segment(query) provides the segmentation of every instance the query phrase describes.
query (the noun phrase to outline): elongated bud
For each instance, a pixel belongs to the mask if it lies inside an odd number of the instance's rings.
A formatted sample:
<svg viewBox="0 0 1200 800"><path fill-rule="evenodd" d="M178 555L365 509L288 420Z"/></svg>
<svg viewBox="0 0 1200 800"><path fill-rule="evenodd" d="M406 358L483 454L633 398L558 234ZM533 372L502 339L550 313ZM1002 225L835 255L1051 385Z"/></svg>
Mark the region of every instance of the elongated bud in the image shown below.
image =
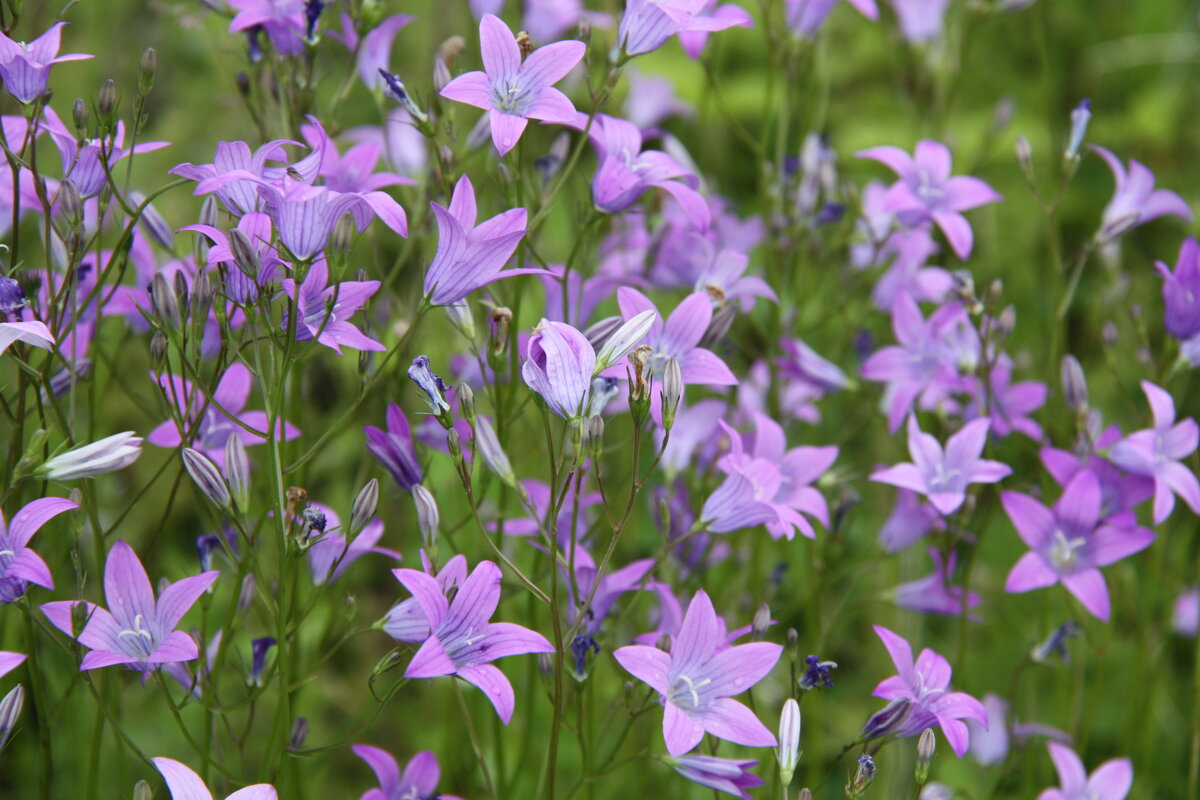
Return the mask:
<svg viewBox="0 0 1200 800"><path fill-rule="evenodd" d="M1078 415L1085 414L1089 406L1089 398L1086 378L1079 362L1073 355L1069 354L1063 357L1061 368L1061 380L1065 400L1069 408Z"/></svg>
<svg viewBox="0 0 1200 800"><path fill-rule="evenodd" d="M157 68L157 56L156 51L152 48L146 48L142 55L139 66L139 92L143 95L149 94L154 84L155 75Z"/></svg>
<svg viewBox="0 0 1200 800"><path fill-rule="evenodd" d="M489 353L496 357L504 355L508 344L510 327L513 316L512 311L506 307L500 306L491 309L489 313Z"/></svg>
<svg viewBox="0 0 1200 800"><path fill-rule="evenodd" d="M932 729L927 729L919 736L917 747L917 760L915 770L915 778L918 785L924 785L928 779L930 768L936 749L936 739Z"/></svg>
<svg viewBox="0 0 1200 800"><path fill-rule="evenodd" d="M88 138L88 128L89 120L87 108L85 101L81 98L77 98L73 105L72 111L73 121L77 139L81 141Z"/></svg>
<svg viewBox="0 0 1200 800"><path fill-rule="evenodd" d="M489 420L485 417L478 415L474 429L477 448L485 463L504 483L514 489L518 489L517 478L509 460L502 447Z"/></svg>
<svg viewBox="0 0 1200 800"><path fill-rule="evenodd" d="M474 341L476 333L475 319L470 306L465 300L445 307L445 311L451 322L463 335L466 339ZM351 220L351 229L353 232L353 221Z"/></svg>
<svg viewBox="0 0 1200 800"><path fill-rule="evenodd" d="M231 497L239 510L246 511L249 507L250 481L250 468L245 447L239 436L234 434L227 439L225 447L225 472Z"/></svg>
<svg viewBox="0 0 1200 800"><path fill-rule="evenodd" d="M860 733L860 740L867 741L885 737L900 730L907 721L911 712L912 700L906 697L901 697L892 701L882 709L871 716Z"/></svg>
<svg viewBox="0 0 1200 800"><path fill-rule="evenodd" d="M664 429L671 430L682 395L683 383L680 365L676 358L669 357L663 370L661 382L662 416Z"/></svg>
<svg viewBox="0 0 1200 800"><path fill-rule="evenodd" d="M228 235L229 246L234 258L235 262L242 273L252 280L257 280L260 269L260 263L257 251L246 234L238 229L232 229Z"/></svg>
<svg viewBox="0 0 1200 800"><path fill-rule="evenodd" d="M150 346L150 354L155 363L160 363L165 359L169 346L169 342L165 334L160 330L155 332L151 339Z"/></svg>
<svg viewBox="0 0 1200 800"><path fill-rule="evenodd" d="M474 394L473 390L468 384L464 383L459 386L457 392L458 392L459 410L468 423L473 425L476 415Z"/></svg>
<svg viewBox="0 0 1200 800"><path fill-rule="evenodd" d="M797 796L797 800L813 800L813 796L811 790L806 787L801 789Z"/></svg>
<svg viewBox="0 0 1200 800"><path fill-rule="evenodd" d="M353 536L363 529L375 515L377 507L379 490L378 480L372 477L358 494L352 506L349 535Z"/></svg>
<svg viewBox="0 0 1200 800"><path fill-rule="evenodd" d="M415 102L398 76L380 68L378 72L384 81L384 94L395 102L402 106L416 121L423 123L428 121L428 116Z"/></svg>
<svg viewBox="0 0 1200 800"><path fill-rule="evenodd" d="M154 311L163 325L173 330L177 330L182 325L182 320L178 297L173 286L162 273L157 273L152 280L150 295Z"/></svg>
<svg viewBox="0 0 1200 800"><path fill-rule="evenodd" d="M306 717L300 716L293 721L289 736L289 748L292 750L298 750L303 747L308 735L308 723Z"/></svg>
<svg viewBox="0 0 1200 800"><path fill-rule="evenodd" d="M446 62L439 54L434 60L433 70L432 72L434 91L439 94L452 79L450 70Z"/></svg>
<svg viewBox="0 0 1200 800"><path fill-rule="evenodd" d="M107 79L98 94L97 103L97 111L100 123L106 131L111 130L113 123L113 118L117 103L117 91L113 79Z"/></svg>
<svg viewBox="0 0 1200 800"><path fill-rule="evenodd" d="M153 800L153 792L148 783L144 780L139 780L134 787L132 795L132 800Z"/></svg>
<svg viewBox="0 0 1200 800"><path fill-rule="evenodd" d="M271 648L277 643L273 637L262 637L252 640L252 660L250 672L247 681L247 685L257 687L263 687L262 675L266 662L266 658Z"/></svg>
<svg viewBox="0 0 1200 800"><path fill-rule="evenodd" d="M594 373L600 372L630 353L646 336L658 315L654 309L648 309L641 312L619 326L606 340L597 354Z"/></svg>
<svg viewBox="0 0 1200 800"><path fill-rule="evenodd" d="M434 551L437 545L437 541L439 525L439 511L436 501L430 492L421 484L417 484L412 491L417 511L418 523L422 538L423 545L427 550Z"/></svg>
<svg viewBox="0 0 1200 800"><path fill-rule="evenodd" d="M83 205L78 189L72 180L67 179L60 182L57 198L57 203L63 218L72 231L81 228L83 220Z"/></svg>
<svg viewBox="0 0 1200 800"><path fill-rule="evenodd" d="M192 318L195 324L204 325L208 318L215 292L210 279L206 270L202 270L197 275L193 283L191 296Z"/></svg>
<svg viewBox="0 0 1200 800"><path fill-rule="evenodd" d="M845 789L848 797L854 799L861 798L868 787L874 779L876 771L875 764L872 757L864 754L860 757L855 774Z"/></svg>
<svg viewBox="0 0 1200 800"><path fill-rule="evenodd" d="M764 638L770 627L772 621L770 607L766 604L764 604L757 609L752 619L751 634L754 639L760 641Z"/></svg>
<svg viewBox="0 0 1200 800"><path fill-rule="evenodd" d="M709 325L699 343L701 347L712 348L721 342L728 333L737 314L737 304L726 304L714 313Z"/></svg>
<svg viewBox="0 0 1200 800"><path fill-rule="evenodd" d="M1067 145L1064 154L1064 159L1070 167L1079 160L1079 149L1085 136L1091 118L1090 99L1083 98L1070 115L1071 126Z"/></svg>
<svg viewBox="0 0 1200 800"><path fill-rule="evenodd" d="M175 272L173 280L174 289L179 306L181 318L185 318L188 310L190 296L188 279L182 270Z"/></svg>
<svg viewBox="0 0 1200 800"><path fill-rule="evenodd" d="M23 707L25 692L23 685L17 684L0 702L0 750L2 750L11 736L15 728L17 719Z"/></svg>
<svg viewBox="0 0 1200 800"><path fill-rule="evenodd" d="M445 428L449 429L453 422L450 412L451 408L445 395L449 392L449 388L440 377L432 371L429 357L420 354L413 361L407 371L408 377L416 384L423 394L427 403L437 419Z"/></svg>
<svg viewBox="0 0 1200 800"><path fill-rule="evenodd" d="M801 729L801 716L799 703L793 698L789 698L785 701L781 714L779 729L777 755L781 780L785 787L790 784L799 758L799 744Z"/></svg>
<svg viewBox="0 0 1200 800"><path fill-rule="evenodd" d="M228 510L230 506L230 491L216 464L205 455L191 448L184 447L182 451L182 457L186 470L193 481L202 492L214 505L223 510Z"/></svg>
<svg viewBox="0 0 1200 800"><path fill-rule="evenodd" d="M213 534L205 534L197 537L196 544L199 564L201 571L207 571L212 569L214 555L221 550L222 546L219 537Z"/></svg>
<svg viewBox="0 0 1200 800"><path fill-rule="evenodd" d="M1015 141L1015 153L1018 164L1025 178L1032 184L1034 180L1033 167L1033 155L1032 148L1028 140L1023 136L1018 136Z"/></svg>
<svg viewBox="0 0 1200 800"><path fill-rule="evenodd" d="M594 323L582 332L596 351L601 350L614 333L625 324L623 319L618 316L604 318Z"/></svg>
<svg viewBox="0 0 1200 800"><path fill-rule="evenodd" d="M252 607L256 591L256 579L253 573L248 573L243 580L239 592L237 604L237 610L239 615L244 616L249 610Z"/></svg>

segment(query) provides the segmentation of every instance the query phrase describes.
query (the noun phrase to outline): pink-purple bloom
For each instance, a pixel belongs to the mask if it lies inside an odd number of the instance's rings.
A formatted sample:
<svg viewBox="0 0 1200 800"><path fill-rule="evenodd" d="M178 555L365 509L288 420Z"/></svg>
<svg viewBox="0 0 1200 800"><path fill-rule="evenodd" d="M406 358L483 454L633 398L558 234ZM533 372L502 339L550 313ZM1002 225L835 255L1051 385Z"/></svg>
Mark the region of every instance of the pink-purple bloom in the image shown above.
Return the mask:
<svg viewBox="0 0 1200 800"><path fill-rule="evenodd" d="M1163 326L1169 334L1178 340L1186 340L1200 334L1200 247L1195 238L1190 237L1185 240L1180 249L1174 271L1161 261L1155 261L1156 268L1163 280L1162 295L1164 306Z"/></svg>
<svg viewBox="0 0 1200 800"><path fill-rule="evenodd" d="M828 16L840 0L786 0L787 21L790 28L798 35L805 38L812 38L823 25ZM875 0L846 0L864 16L872 21L878 18L878 9Z"/></svg>
<svg viewBox="0 0 1200 800"><path fill-rule="evenodd" d="M1139 162L1131 159L1127 169L1116 155L1105 148L1095 145L1090 148L1104 160L1112 172L1116 184L1114 194L1104 211L1098 238L1102 241L1113 239L1140 225L1162 216L1171 215L1190 222L1194 215L1187 203L1176 193L1163 189L1156 190L1154 175L1148 168Z"/></svg>
<svg viewBox="0 0 1200 800"><path fill-rule="evenodd" d="M894 213L902 226L911 228L933 222L942 230L955 253L964 260L969 256L973 245L972 229L961 212L1001 200L1000 196L983 181L969 176L951 176L951 156L947 146L932 140L921 140L916 146L913 156L894 146L882 146L858 152L858 157L879 161L895 171L899 179L888 191L885 209Z"/></svg>
<svg viewBox="0 0 1200 800"><path fill-rule="evenodd" d="M448 601L439 582L424 572L408 569L394 570L396 577L415 597L432 631L412 659L405 672L406 678L430 678L454 674L474 685L486 694L505 725L511 720L515 705L512 685L502 672L490 662L501 657L530 653L554 652L554 646L540 634L516 624L489 622L500 600L501 571L492 561L480 561L460 586L452 601Z"/></svg>
<svg viewBox="0 0 1200 800"><path fill-rule="evenodd" d="M512 32L504 22L492 14L485 14L480 21L481 54L485 70L465 73L454 79L442 89L440 96L488 111L493 143L502 156L516 145L530 119L562 124L573 123L577 113L571 101L552 85L567 75L584 56L586 45L576 40L561 41L537 49L522 62L521 51Z"/></svg>
<svg viewBox="0 0 1200 800"><path fill-rule="evenodd" d="M2 677L22 664L27 659L25 654L8 651L0 651L0 677Z"/></svg>
<svg viewBox="0 0 1200 800"><path fill-rule="evenodd" d="M93 58L90 54L70 54L58 55L62 29L67 23L57 22L30 43L14 41L6 35L0 33L0 77L7 92L22 103L29 103L45 91L51 68L54 64Z"/></svg>
<svg viewBox="0 0 1200 800"><path fill-rule="evenodd" d="M387 351L386 346L362 333L348 318L355 314L379 288L380 281L347 281L330 285L327 261L323 257L311 264L297 294L295 280L288 278L281 281L284 292L296 301L297 313L296 340L301 341L314 340L340 354L342 346L361 351Z"/></svg>
<svg viewBox="0 0 1200 800"><path fill-rule="evenodd" d="M921 431L914 415L908 423L908 447L914 462L906 462L878 471L871 476L871 480L890 484L926 495L933 506L945 516L953 513L964 503L967 486L972 483L996 483L1012 473L1011 468L1000 462L980 458L986 443L990 422L982 419L969 422L949 438L944 449L934 436Z"/></svg>
<svg viewBox="0 0 1200 800"><path fill-rule="evenodd" d="M0 604L13 602L24 594L29 582L53 590L54 585L49 568L39 555L26 546L34 534L51 519L64 512L78 508L78 504L65 498L47 497L32 501L16 512L11 521L6 525L3 514L0 512Z"/></svg>
<svg viewBox="0 0 1200 800"><path fill-rule="evenodd" d="M369 745L357 744L352 746L352 752L368 764L376 775L379 786L369 790L361 796L361 800L461 800L454 796L438 792L436 788L440 775L440 767L434 754L428 750L417 752L401 771L395 758L385 750Z"/></svg>
<svg viewBox="0 0 1200 800"><path fill-rule="evenodd" d="M77 634L73 627L74 610L80 601L59 601L43 604L42 611L54 625L89 649L79 668L83 671L122 663L142 672L153 671L164 663L194 660L199 654L196 642L189 634L175 629L182 617L217 578L218 571L209 571L166 585L157 598L143 565L131 547L123 541L117 541L109 551L104 570L104 589L110 611L87 602L86 627Z"/></svg>
<svg viewBox="0 0 1200 800"><path fill-rule="evenodd" d="M272 44L280 54L290 56L303 52L307 28L304 10L306 0L227 0L230 6L238 12L230 22L229 31L233 33L243 31L253 37L260 29L266 32Z"/></svg>
<svg viewBox="0 0 1200 800"><path fill-rule="evenodd" d="M776 738L747 707L731 697L745 691L764 678L780 659L783 647L774 643L758 642L729 647L725 642L724 629L707 594L701 589L692 599L679 631L672 636L669 653L647 645L632 645L615 650L614 656L622 667L657 691L664 706L663 734L669 754L676 758L698 745L706 731L719 738L746 746L770 747L776 744Z"/></svg>
<svg viewBox="0 0 1200 800"><path fill-rule="evenodd" d="M1047 746L1059 778L1060 787L1044 789L1038 796L1036 800L1123 800L1127 797L1133 782L1133 763L1127 758L1112 759L1103 763L1089 775L1077 753L1068 746L1051 741Z"/></svg>
<svg viewBox="0 0 1200 800"><path fill-rule="evenodd" d="M669 762L680 775L700 785L746 800L752 800L747 790L763 785L764 780L748 771L760 763L756 760L743 760L701 755L688 755L673 759Z"/></svg>
<svg viewBox="0 0 1200 800"><path fill-rule="evenodd" d="M587 411L587 401L596 364L596 354L588 338L569 324L542 319L528 342L527 357L522 367L522 376L526 384L540 395L552 412L567 419L577 419Z"/></svg>
<svg viewBox="0 0 1200 800"><path fill-rule="evenodd" d="M899 606L912 611L953 616L961 616L965 608L969 612L981 603L982 599L977 592L972 591L964 593L963 588L949 585L954 571L957 554L952 551L945 559L936 547L930 547L927 551L934 565L934 572L924 577L901 585L892 591L893 601ZM978 615L970 613L972 621L979 621Z"/></svg>
<svg viewBox="0 0 1200 800"><path fill-rule="evenodd" d="M400 601L387 613L382 621L382 628L386 633L399 641L414 643L423 643L431 634L431 628L422 606L415 596ZM436 575L432 575L432 566L423 550L421 556L424 572L434 578L439 585L443 595L448 595L465 581L468 572L466 557L460 554L456 555L449 560ZM400 570L393 570L393 575L400 579Z"/></svg>
<svg viewBox="0 0 1200 800"><path fill-rule="evenodd" d="M928 648L922 650L915 662L908 642L890 630L877 625L873 627L888 651L898 671L898 675L885 679L873 690L873 695L889 701L905 698L911 701L910 711L895 733L901 737L912 737L935 725L940 726L953 751L960 759L969 747L969 732L963 719L973 719L987 727L989 723L987 712L978 700L964 693L948 691L953 670L945 658Z"/></svg>
<svg viewBox="0 0 1200 800"><path fill-rule="evenodd" d="M325 516L326 530L308 551L309 566L314 584L320 585L337 580L354 561L369 553L384 555L396 561L401 561L401 554L393 549L377 546L384 530L384 522L377 517L372 519L347 543L346 532L339 531L340 520L336 512L329 507L313 503L310 507L315 507Z"/></svg>
<svg viewBox="0 0 1200 800"><path fill-rule="evenodd" d="M1200 483L1192 472L1180 462L1194 452L1200 442L1200 428L1191 417L1177 422L1173 397L1163 389L1143 379L1141 386L1149 402L1154 424L1153 428L1136 431L1115 444L1109 452L1109 458L1118 467L1130 473L1152 478L1154 482L1154 505L1153 518L1156 525L1167 519L1173 510L1176 494L1185 501L1193 513L1200 514Z"/></svg>

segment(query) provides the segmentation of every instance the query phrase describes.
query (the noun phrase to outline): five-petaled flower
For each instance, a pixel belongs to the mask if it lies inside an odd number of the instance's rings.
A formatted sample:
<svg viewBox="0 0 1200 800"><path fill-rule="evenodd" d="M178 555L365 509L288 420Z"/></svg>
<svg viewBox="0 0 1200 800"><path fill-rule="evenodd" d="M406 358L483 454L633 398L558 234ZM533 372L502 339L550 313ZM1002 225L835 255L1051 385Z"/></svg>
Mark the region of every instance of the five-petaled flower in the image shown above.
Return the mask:
<svg viewBox="0 0 1200 800"><path fill-rule="evenodd" d="M346 281L330 285L326 259L321 258L314 262L299 287L299 297L294 279L283 279L281 283L285 293L296 301L298 312L296 335L298 341L315 340L341 354L341 346L362 351L386 351L386 346L362 333L348 318L355 314L379 288L380 281Z"/></svg>
<svg viewBox="0 0 1200 800"><path fill-rule="evenodd" d="M440 768L434 754L427 750L416 753L401 772L395 758L388 752L380 748L357 743L350 749L375 772L379 786L363 794L360 800L461 800L454 796L437 792L436 788L440 775Z"/></svg>
<svg viewBox="0 0 1200 800"><path fill-rule="evenodd" d="M89 54L72 54L58 55L62 29L67 23L59 21L30 43L14 41L0 32L0 78L9 94L22 103L29 103L45 91L51 67L56 63L94 58Z"/></svg>
<svg viewBox="0 0 1200 800"><path fill-rule="evenodd" d="M1125 800L1131 788L1133 779L1132 762L1127 758L1112 759L1103 763L1089 775L1086 771L1082 761L1071 747L1053 741L1048 743L1048 748L1060 781L1060 788L1047 788L1039 794L1037 800Z"/></svg>

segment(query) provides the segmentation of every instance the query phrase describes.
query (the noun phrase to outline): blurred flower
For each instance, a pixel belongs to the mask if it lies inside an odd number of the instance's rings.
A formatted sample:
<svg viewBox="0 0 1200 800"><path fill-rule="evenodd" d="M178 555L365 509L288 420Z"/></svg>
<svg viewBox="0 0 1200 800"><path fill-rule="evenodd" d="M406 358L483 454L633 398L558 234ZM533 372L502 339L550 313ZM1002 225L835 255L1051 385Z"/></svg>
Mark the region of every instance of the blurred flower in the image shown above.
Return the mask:
<svg viewBox="0 0 1200 800"><path fill-rule="evenodd" d="M46 90L51 66L58 63L94 58L88 54L72 54L58 55L62 29L67 23L57 22L29 44L14 41L0 32L0 77L7 92L23 104L31 102Z"/></svg>
<svg viewBox="0 0 1200 800"><path fill-rule="evenodd" d="M951 0L889 0L895 10L903 37L910 43L925 43L940 37L943 31L945 14Z"/></svg>
<svg viewBox="0 0 1200 800"><path fill-rule="evenodd" d="M305 16L305 0L226 0L232 9L238 12L232 19L228 31L232 33L242 31L253 32L259 28L266 31L274 47L281 55L292 56L303 52L307 30L307 22Z"/></svg>
<svg viewBox="0 0 1200 800"><path fill-rule="evenodd" d="M1177 423L1174 402L1171 395L1153 383L1143 380L1141 386L1149 402L1154 422L1154 428L1136 431L1115 444L1109 454L1111 461L1120 468L1137 475L1152 477L1154 482L1154 524L1160 524L1169 517L1174 507L1176 493L1185 501L1193 513L1200 514L1200 483L1192 472L1180 462L1195 451L1200 441L1200 428L1193 419L1187 418Z"/></svg>
<svg viewBox="0 0 1200 800"><path fill-rule="evenodd" d="M733 27L754 28L754 21L748 12L737 4L729 3L718 6L718 0L706 0L695 12L695 18L714 20L714 22L694 27L690 26L678 33L680 43L686 55L693 60L699 59L707 42L710 31ZM722 28L714 28L719 23Z"/></svg>
<svg viewBox="0 0 1200 800"><path fill-rule="evenodd" d="M1156 260L1155 266L1163 280L1162 295L1164 306L1164 327L1169 334L1178 340L1186 340L1200 333L1200 247L1195 238L1189 237L1181 246L1173 273L1165 263Z"/></svg>
<svg viewBox="0 0 1200 800"><path fill-rule="evenodd" d="M927 551L934 564L934 572L923 578L903 584L892 591L893 600L898 606L913 611L954 616L962 616L964 609L964 590L960 587L950 586L949 582L954 571L956 555L953 551L945 560L937 547L930 547ZM971 591L966 594L965 605L968 610L973 609L983 601L977 592ZM969 616L975 622L979 621L979 616L971 612Z"/></svg>
<svg viewBox="0 0 1200 800"><path fill-rule="evenodd" d="M441 96L489 111L492 140L501 156L507 154L516 144L530 119L569 125L578 113L569 99L552 85L567 75L585 55L586 45L578 40L560 41L535 50L524 61L515 37L504 22L492 14L485 14L480 21L481 53L485 71L468 72L454 79L441 90Z"/></svg>
<svg viewBox="0 0 1200 800"><path fill-rule="evenodd" d="M1154 175L1147 167L1134 160L1130 160L1128 170L1112 152L1093 144L1090 148L1106 162L1113 174L1116 185L1114 195L1103 212L1101 228L1097 236L1102 241L1111 240L1140 225L1164 215L1176 216L1186 221L1191 221L1193 217L1191 209L1183 199L1173 192L1162 189L1154 190Z"/></svg>
<svg viewBox="0 0 1200 800"><path fill-rule="evenodd" d="M429 750L417 752L401 772L395 758L387 751L368 745L356 744L350 749L375 772L380 788L370 790L362 796L360 800L387 800L411 798L411 800L432 800L437 797L446 800L462 800L454 796L438 792L436 788L440 775L440 769L434 754Z"/></svg>
<svg viewBox="0 0 1200 800"><path fill-rule="evenodd" d="M0 354L4 353L13 343L19 341L42 349L53 350L55 343L54 337L44 323L36 320L18 322L0 322Z"/></svg>
<svg viewBox="0 0 1200 800"><path fill-rule="evenodd" d="M707 594L701 589L692 599L678 633L672 636L670 653L647 645L632 645L615 650L614 656L624 669L659 692L664 708L663 734L669 754L676 757L694 748L706 732L736 744L767 747L777 745L775 737L747 707L731 698L759 682L777 664L783 648L776 644L761 642L722 648L724 632Z"/></svg>
<svg viewBox="0 0 1200 800"><path fill-rule="evenodd" d="M752 796L745 790L764 785L764 780L748 772L760 762L756 760L742 760L700 755L687 755L667 760L669 764L682 776L698 784L723 793L749 800Z"/></svg>
<svg viewBox="0 0 1200 800"><path fill-rule="evenodd" d="M136 461L140 457L142 440L131 431L126 431L63 453L48 460L41 465L39 472L49 479L64 481L94 476L120 470Z"/></svg>
<svg viewBox="0 0 1200 800"><path fill-rule="evenodd" d="M311 507L316 506L326 517L326 531L308 550L309 567L315 584L320 585L337 580L354 561L369 553L384 555L396 561L402 560L401 554L389 548L377 546L383 534L385 524L378 518L371 519L347 544L346 532L341 530L339 517L332 508L314 503Z"/></svg>
<svg viewBox="0 0 1200 800"><path fill-rule="evenodd" d="M8 651L0 651L0 677L2 677L23 663L26 659L26 655L19 653Z"/></svg>
<svg viewBox="0 0 1200 800"><path fill-rule="evenodd" d="M710 0L628 0L620 20L617 40L624 53L631 56L647 53L657 49L669 40L671 36L687 31L708 32L723 30L736 25L744 25L745 19L738 15L709 16L705 15L711 5Z"/></svg>
<svg viewBox="0 0 1200 800"><path fill-rule="evenodd" d="M1131 761L1127 758L1112 759L1103 763L1089 775L1078 755L1070 747L1052 741L1048 743L1048 749L1059 777L1060 787L1047 789L1038 795L1038 800L1125 800L1130 790L1133 779L1133 769Z"/></svg>
<svg viewBox="0 0 1200 800"><path fill-rule="evenodd" d="M803 38L813 38L840 0L786 0L787 22L792 31ZM846 0L864 16L871 20L878 19L878 9L875 0Z"/></svg>
<svg viewBox="0 0 1200 800"><path fill-rule="evenodd" d="M155 757L150 760L162 775L173 800L212 800L212 796L199 775L182 763L166 757ZM237 791L229 795L225 800L277 800L278 796L276 791L270 784L257 784Z"/></svg>
<svg viewBox="0 0 1200 800"><path fill-rule="evenodd" d="M199 654L195 640L185 632L174 630L178 622L218 576L218 571L210 571L164 586L157 599L144 567L131 547L123 541L117 541L109 551L104 570L105 595L112 612L86 602L88 625L76 635L73 622L77 601L59 601L41 605L42 611L54 625L89 649L79 669L87 670L124 663L137 671L148 672L156 669L163 663L194 660Z"/></svg>

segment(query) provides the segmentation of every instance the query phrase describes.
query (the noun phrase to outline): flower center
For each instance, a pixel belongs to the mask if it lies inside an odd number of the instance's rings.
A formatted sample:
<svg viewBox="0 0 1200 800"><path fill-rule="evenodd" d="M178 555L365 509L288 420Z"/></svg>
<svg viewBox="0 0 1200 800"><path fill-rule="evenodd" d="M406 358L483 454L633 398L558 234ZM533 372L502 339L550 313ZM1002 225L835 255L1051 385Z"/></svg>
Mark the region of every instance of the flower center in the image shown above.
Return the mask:
<svg viewBox="0 0 1200 800"><path fill-rule="evenodd" d="M153 634L143 626L145 617L141 614L137 614L134 619L134 628L120 631L118 635L120 639L126 646L128 654L135 655L144 660L153 653L155 646Z"/></svg>
<svg viewBox="0 0 1200 800"><path fill-rule="evenodd" d="M698 690L711 683L711 679L704 679L694 682L689 676L680 674L672 685L669 700L675 705L686 710L696 710L702 706L700 695Z"/></svg>
<svg viewBox="0 0 1200 800"><path fill-rule="evenodd" d="M1078 550L1087 542L1081 537L1068 539L1061 529L1055 529L1054 534L1054 540L1050 550L1050 559L1053 566L1060 572L1069 572L1075 570L1079 564Z"/></svg>
<svg viewBox="0 0 1200 800"><path fill-rule="evenodd" d="M940 463L936 465L934 473L928 480L928 484L930 492L954 491L958 486L959 480L962 475L962 471L955 468L947 469L944 464Z"/></svg>
<svg viewBox="0 0 1200 800"><path fill-rule="evenodd" d="M524 116L530 104L530 92L528 87L523 85L514 77L497 79L492 85L492 96L496 109L502 112L519 116Z"/></svg>

